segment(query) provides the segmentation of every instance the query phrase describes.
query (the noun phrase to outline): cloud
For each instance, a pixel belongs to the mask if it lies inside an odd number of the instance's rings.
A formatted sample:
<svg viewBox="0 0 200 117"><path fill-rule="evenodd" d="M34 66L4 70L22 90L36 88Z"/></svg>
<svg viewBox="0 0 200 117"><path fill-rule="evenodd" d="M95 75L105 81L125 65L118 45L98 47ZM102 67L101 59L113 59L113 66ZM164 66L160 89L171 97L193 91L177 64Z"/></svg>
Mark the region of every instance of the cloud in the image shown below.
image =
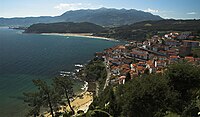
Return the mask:
<svg viewBox="0 0 200 117"><path fill-rule="evenodd" d="M186 14L190 15L196 15L198 13L194 12L190 12Z"/></svg>
<svg viewBox="0 0 200 117"><path fill-rule="evenodd" d="M56 8L54 9L63 10L74 10L83 9L87 9L91 7L92 5L91 4L81 3L61 3L53 8Z"/></svg>
<svg viewBox="0 0 200 117"><path fill-rule="evenodd" d="M154 9L149 8L143 11L153 13L158 13L160 11L156 9Z"/></svg>

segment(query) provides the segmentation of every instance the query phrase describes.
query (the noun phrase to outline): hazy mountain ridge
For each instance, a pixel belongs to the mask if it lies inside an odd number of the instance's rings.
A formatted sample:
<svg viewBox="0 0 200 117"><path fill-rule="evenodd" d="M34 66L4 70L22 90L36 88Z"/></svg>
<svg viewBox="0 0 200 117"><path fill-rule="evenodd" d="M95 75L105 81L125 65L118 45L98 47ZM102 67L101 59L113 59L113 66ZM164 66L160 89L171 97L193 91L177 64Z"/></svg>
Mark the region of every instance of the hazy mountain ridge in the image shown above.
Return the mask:
<svg viewBox="0 0 200 117"><path fill-rule="evenodd" d="M104 26L117 26L129 24L134 24L132 23L148 20L161 20L162 18L158 16L153 15L150 13L145 12L141 11L138 11L133 9L129 10L123 9L118 10L116 9L112 9L100 8L102 9L94 10L83 10L71 11L67 12L60 16L61 19L66 19L66 21L80 22L84 21L93 23Z"/></svg>
<svg viewBox="0 0 200 117"><path fill-rule="evenodd" d="M136 10L132 9L128 10L124 9L115 9L99 8L101 9L90 10L92 9L82 10L68 11L63 14L59 16L52 17L48 16L35 17L15 18L0 18L0 25L8 26L17 25L23 25L27 26L38 23L45 23L64 22L89 22L97 24L103 26L119 26L147 20L159 20L163 19L159 16L154 15L150 13Z"/></svg>

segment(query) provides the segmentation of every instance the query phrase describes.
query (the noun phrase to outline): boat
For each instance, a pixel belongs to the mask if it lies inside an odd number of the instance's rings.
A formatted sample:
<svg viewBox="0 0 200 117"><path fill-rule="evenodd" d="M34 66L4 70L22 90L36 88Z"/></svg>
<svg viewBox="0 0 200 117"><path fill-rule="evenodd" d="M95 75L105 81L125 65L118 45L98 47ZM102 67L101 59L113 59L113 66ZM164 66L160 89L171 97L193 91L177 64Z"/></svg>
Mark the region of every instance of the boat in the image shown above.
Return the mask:
<svg viewBox="0 0 200 117"><path fill-rule="evenodd" d="M68 76L72 73L70 72L64 71L60 71L60 76L65 77L66 76Z"/></svg>
<svg viewBox="0 0 200 117"><path fill-rule="evenodd" d="M83 67L83 65L79 64L75 64L75 67Z"/></svg>

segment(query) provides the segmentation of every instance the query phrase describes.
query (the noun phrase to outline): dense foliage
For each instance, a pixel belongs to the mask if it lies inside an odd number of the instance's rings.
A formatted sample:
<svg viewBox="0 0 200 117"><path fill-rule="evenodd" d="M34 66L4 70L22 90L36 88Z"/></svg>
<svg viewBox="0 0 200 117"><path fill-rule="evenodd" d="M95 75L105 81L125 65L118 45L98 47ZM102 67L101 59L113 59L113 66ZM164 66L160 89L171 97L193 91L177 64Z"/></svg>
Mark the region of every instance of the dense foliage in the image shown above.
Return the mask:
<svg viewBox="0 0 200 117"><path fill-rule="evenodd" d="M200 58L200 48L194 48L193 47L192 52L193 57L198 58Z"/></svg>
<svg viewBox="0 0 200 117"><path fill-rule="evenodd" d="M86 66L84 70L86 81L97 81L101 79L104 79L107 75L106 69L104 63L100 60L93 60L89 62Z"/></svg>
<svg viewBox="0 0 200 117"><path fill-rule="evenodd" d="M28 114L26 115L29 116L35 115L33 116L39 115L40 111L42 107L49 107L51 115L53 116L51 117L54 117L54 110L57 106L57 105L60 100L60 96L58 96L56 92L51 88L53 87L48 86L48 85L45 81L39 80L33 80L34 85L39 89L37 90L39 91L35 92L24 93L25 98L24 100L31 108Z"/></svg>
<svg viewBox="0 0 200 117"><path fill-rule="evenodd" d="M170 66L169 66L167 71L166 72L166 78L169 79L169 83L173 88L173 89L179 93L179 96L177 100L177 104L174 110L176 110L177 113L183 116L186 116L189 112L187 111L191 111L190 109L196 108L196 106L193 102L199 97L199 92L198 94L200 87L200 67L197 66L187 62L183 61L178 64L173 64ZM199 107L198 110L199 112Z"/></svg>
<svg viewBox="0 0 200 117"><path fill-rule="evenodd" d="M148 75L144 75L138 78L133 79L127 82L123 85L112 86L106 89L99 97L94 99L94 101L90 107L90 112L93 110L100 109L107 112L111 115L115 117L121 116L122 117L162 117L172 113L175 113L183 117L195 117L200 110L199 106L200 86L200 68L190 63L184 62L180 62L169 66L167 71L163 74ZM99 114L93 111L93 115L98 116Z"/></svg>
<svg viewBox="0 0 200 117"><path fill-rule="evenodd" d="M145 74L137 78L126 80L126 83L123 85L112 85L106 88L104 91L100 92L98 97L94 97L94 101L90 106L88 112L85 114L80 111L79 114L80 117L139 117L167 117L173 115L173 116L190 117L197 117L200 110L200 98L199 100L200 92L200 67L185 61L182 61L169 65L166 71L162 74ZM48 84L43 81L39 80L34 80L34 84L38 87L38 91L30 93L25 93L25 102L27 102L31 108L31 109L28 115L39 115L41 107L49 107L52 116L54 116L53 112L57 112L56 108L60 103L61 105L61 101L65 96L68 100L70 95L72 95L72 85L69 79L63 78L55 78L53 81L53 85L49 86ZM92 82L97 81L105 80L106 75L106 71L105 66L103 62L99 60L93 60L88 64L84 70L87 79ZM104 84L105 83L100 82L100 84ZM69 106L70 104L69 100L68 102Z"/></svg>
<svg viewBox="0 0 200 117"><path fill-rule="evenodd" d="M61 113L58 112L59 108L60 105L64 105L66 106L65 102L63 102L63 99L67 98L67 103L69 106L71 110L71 114L73 114L75 113L72 107L71 107L69 98L73 95L73 90L72 85L73 85L70 79L65 77L58 77L53 79L53 84L51 85L48 83L42 80L33 80L34 85L39 89L33 92L24 93L24 102L27 103L30 108L29 113L27 113L27 115L28 117L33 115L34 116L38 116L42 113L40 112L42 108L49 108L51 116L54 117L55 117L61 114Z"/></svg>
<svg viewBox="0 0 200 117"><path fill-rule="evenodd" d="M71 80L71 79L64 77L57 77L53 79L53 85L55 89L55 90L60 96L64 96L67 100L67 102L72 112L73 115L75 112L70 103L70 97L73 97L73 84Z"/></svg>
<svg viewBox="0 0 200 117"><path fill-rule="evenodd" d="M88 63L85 67L84 72L84 77L83 79L88 82L89 82L88 89L88 91L94 92L96 95L97 97L98 95L98 94L102 92L103 90L107 75L107 73L105 65L102 60L94 59Z"/></svg>
<svg viewBox="0 0 200 117"><path fill-rule="evenodd" d="M142 41L156 34L158 34L158 31L191 31L196 33L199 34L200 30L200 20L161 20L157 21L145 21L136 23L129 25L124 25L119 27L109 28L102 27L95 24L85 22L81 23L65 22L56 23L44 24L35 24L30 26L25 32L30 33L94 33L95 36L100 36L104 37L113 38L121 40L135 40Z"/></svg>
<svg viewBox="0 0 200 117"><path fill-rule="evenodd" d="M117 39L134 40L140 40L140 41L144 40L149 37L150 37L155 34L157 34L158 31L192 31L199 32L200 30L200 20L161 20L157 21L145 21L136 23L129 25L119 26L121 27L110 28L107 32L95 34L98 36L101 36L113 38Z"/></svg>
<svg viewBox="0 0 200 117"><path fill-rule="evenodd" d="M48 23L50 24L46 23L46 24L44 23L34 24L29 27L25 30L25 33L94 33L101 32L105 29L104 28L98 25L92 23L84 22L80 23L66 22L60 22L58 23Z"/></svg>

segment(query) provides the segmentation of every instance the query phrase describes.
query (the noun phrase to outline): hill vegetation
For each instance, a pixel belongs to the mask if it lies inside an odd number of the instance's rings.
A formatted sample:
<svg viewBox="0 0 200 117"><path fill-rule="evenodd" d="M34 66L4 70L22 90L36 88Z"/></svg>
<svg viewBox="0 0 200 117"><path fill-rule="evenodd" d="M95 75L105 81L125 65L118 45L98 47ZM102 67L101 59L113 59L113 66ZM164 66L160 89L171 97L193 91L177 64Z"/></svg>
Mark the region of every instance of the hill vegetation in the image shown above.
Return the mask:
<svg viewBox="0 0 200 117"><path fill-rule="evenodd" d="M164 74L144 75L140 77L127 81L124 85L113 85L109 87L100 94L100 96L95 98L88 112L85 116L91 117L91 115L97 117L101 117L102 112L97 112L94 110L101 110L105 113L109 113L105 117L109 117L110 114L114 117L162 117L172 115L175 117L181 116L182 117L197 117L200 110L199 102L200 102L199 96L200 96L199 90L200 88L200 67L191 64L183 61L178 63L170 65L167 70Z"/></svg>
<svg viewBox="0 0 200 117"><path fill-rule="evenodd" d="M110 28L107 32L95 34L98 36L101 36L106 37L118 39L133 40L139 40L141 41L146 39L147 38L147 34L154 35L152 34L157 34L158 31L191 31L200 32L200 20L162 20L158 21L145 21L136 23L129 25L119 26L121 27Z"/></svg>
<svg viewBox="0 0 200 117"><path fill-rule="evenodd" d="M158 34L158 32L163 31L190 31L195 32L199 34L200 32L200 20L160 20L158 21L146 21L135 23L130 25L126 25L118 27L108 28L102 27L98 25L92 23L84 22L80 23L68 22L48 23L44 23L34 24L25 30L26 33L93 33L94 36L98 36L103 37L112 38L120 40L133 40L142 41L151 36Z"/></svg>
<svg viewBox="0 0 200 117"><path fill-rule="evenodd" d="M58 23L52 23L46 24L44 23L34 24L29 27L25 30L25 33L95 33L104 31L104 28L98 25L86 22L79 23L67 22L60 22Z"/></svg>
<svg viewBox="0 0 200 117"><path fill-rule="evenodd" d="M169 65L166 71L162 74L143 74L142 76L136 77L132 79L126 80L126 84L122 85L115 84L111 85L104 90L101 88L98 89L102 91L100 91L98 97L94 96L94 100L92 104L91 104L87 113L83 113L78 115L80 117L145 117L166 117L170 116L177 117L197 117L200 110L200 98L199 100L200 92L200 67L185 61L180 61L177 63ZM67 97L68 99L68 94L71 94L72 85L68 78L54 78L52 86L47 85L44 81L38 80L34 81L34 83L38 88L38 92L25 93L25 102L27 102L31 108L29 115L36 115L40 113L40 107L49 107L51 111L51 115L54 116L54 112L56 113L55 116L62 115L68 116L73 115L73 107L71 112L59 113L57 109L63 100L62 99ZM101 61L91 61L85 70L83 70L87 73L83 73L89 81L94 81L105 80L106 75L105 70ZM105 83L103 82L99 82L100 85ZM68 102L70 104L69 99ZM94 73L91 72L94 71Z"/></svg>

